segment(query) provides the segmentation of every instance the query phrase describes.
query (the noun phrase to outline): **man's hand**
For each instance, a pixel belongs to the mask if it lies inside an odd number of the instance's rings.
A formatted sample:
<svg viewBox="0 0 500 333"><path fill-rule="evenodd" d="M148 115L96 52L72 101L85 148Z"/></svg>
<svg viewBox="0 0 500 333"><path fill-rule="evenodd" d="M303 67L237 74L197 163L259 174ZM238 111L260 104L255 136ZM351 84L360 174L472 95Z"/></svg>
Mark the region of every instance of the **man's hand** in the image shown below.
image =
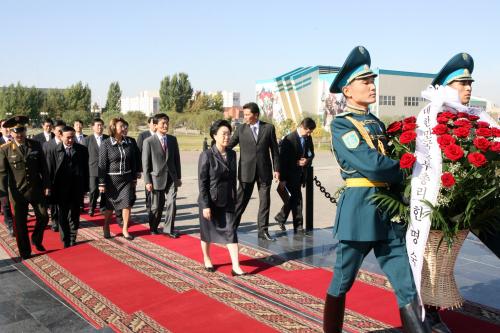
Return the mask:
<svg viewBox="0 0 500 333"><path fill-rule="evenodd" d="M176 187L181 187L182 185L182 181L179 179L178 179L175 184Z"/></svg>
<svg viewBox="0 0 500 333"><path fill-rule="evenodd" d="M205 208L202 210L202 214L205 219L209 221L211 221L211 209L209 208Z"/></svg>
<svg viewBox="0 0 500 333"><path fill-rule="evenodd" d="M280 189L284 189L286 185L286 181L280 181L278 185L278 186Z"/></svg>
<svg viewBox="0 0 500 333"><path fill-rule="evenodd" d="M146 184L146 187L145 185L147 191L150 192L154 191L153 190L153 184L149 183L150 184Z"/></svg>
<svg viewBox="0 0 500 333"><path fill-rule="evenodd" d="M308 161L307 158L301 158L301 159L297 161L297 165L302 167L306 166Z"/></svg>
<svg viewBox="0 0 500 333"><path fill-rule="evenodd" d="M45 188L44 191L44 195L46 196L50 196L51 191L50 190L49 188Z"/></svg>
<svg viewBox="0 0 500 333"><path fill-rule="evenodd" d="M99 187L99 192L101 193L105 193L105 186L101 185Z"/></svg>
<svg viewBox="0 0 500 333"><path fill-rule="evenodd" d="M274 175L275 182L279 182L280 178L280 172L276 171L275 170Z"/></svg>

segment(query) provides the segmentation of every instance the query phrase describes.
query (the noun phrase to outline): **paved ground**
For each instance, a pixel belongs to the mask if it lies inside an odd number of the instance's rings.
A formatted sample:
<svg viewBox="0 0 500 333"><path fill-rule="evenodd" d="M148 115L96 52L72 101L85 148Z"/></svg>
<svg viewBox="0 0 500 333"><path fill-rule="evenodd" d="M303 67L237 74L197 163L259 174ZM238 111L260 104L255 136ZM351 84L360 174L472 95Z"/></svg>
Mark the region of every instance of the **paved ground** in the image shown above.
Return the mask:
<svg viewBox="0 0 500 333"><path fill-rule="evenodd" d="M13 263L0 247L0 332L96 332L88 322L74 311L61 299L49 289L23 265ZM336 241L333 240L331 228L336 207L323 197L317 189L314 190L314 231L312 237L294 236L292 231L281 232L271 218L280 210L280 200L273 186L272 197L270 233L278 237L276 242L258 241L256 233L256 220L258 205L258 197L255 190L239 230L240 241L250 245L267 249L286 258L302 260L315 265L325 267L332 267L335 257ZM459 256L455 271L456 279L462 293L468 300L500 309L500 261L471 234L466 241ZM198 206L197 164L199 152L182 152L181 157L183 172L183 185L178 192L178 206L177 229L183 233L198 233ZM337 166L329 152L319 152L315 161L315 174L332 194L342 183ZM139 190L137 203L133 210L133 221L146 221L143 186L142 180L138 186ZM363 268L372 272L381 273L372 252L364 262Z"/></svg>

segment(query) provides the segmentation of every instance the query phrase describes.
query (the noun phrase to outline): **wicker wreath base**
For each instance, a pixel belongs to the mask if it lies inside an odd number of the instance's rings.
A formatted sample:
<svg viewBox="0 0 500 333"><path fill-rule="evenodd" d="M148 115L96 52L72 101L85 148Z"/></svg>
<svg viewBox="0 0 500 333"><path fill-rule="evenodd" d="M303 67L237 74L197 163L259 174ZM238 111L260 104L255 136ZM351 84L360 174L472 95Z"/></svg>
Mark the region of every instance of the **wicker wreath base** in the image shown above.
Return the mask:
<svg viewBox="0 0 500 333"><path fill-rule="evenodd" d="M450 250L445 240L441 242L443 235L443 231L431 230L429 236L426 246L423 265L422 274L421 296L424 304L446 309L461 307L464 301L464 299L458 290L454 276L454 268L458 254L470 230L463 230L459 231Z"/></svg>

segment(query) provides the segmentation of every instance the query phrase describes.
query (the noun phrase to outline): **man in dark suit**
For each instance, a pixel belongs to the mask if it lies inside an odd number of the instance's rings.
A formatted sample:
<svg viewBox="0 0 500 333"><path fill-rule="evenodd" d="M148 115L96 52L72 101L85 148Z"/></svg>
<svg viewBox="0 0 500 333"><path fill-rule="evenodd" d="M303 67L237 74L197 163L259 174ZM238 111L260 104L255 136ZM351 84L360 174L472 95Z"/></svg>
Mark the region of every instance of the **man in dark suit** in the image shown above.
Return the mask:
<svg viewBox="0 0 500 333"><path fill-rule="evenodd" d="M43 132L40 133L34 136L33 137L32 139L39 142L43 145L47 142L48 142L55 137L54 133L52 132L53 122L51 118L45 118L42 124Z"/></svg>
<svg viewBox="0 0 500 333"><path fill-rule="evenodd" d="M154 121L154 116L152 116L148 118L148 123L149 129L140 133L137 140L137 145L139 149L139 151L142 157L142 150L144 141L151 136L155 134L156 130L156 125ZM151 192L150 192L145 189L145 202L146 208L148 215L150 214L151 210Z"/></svg>
<svg viewBox="0 0 500 333"><path fill-rule="evenodd" d="M108 138L108 135L103 134L104 126L103 120L99 118L95 118L92 122L92 126L93 134L85 138L84 143L88 150L89 158L89 215L93 217L97 206L97 202L100 196L100 210L105 211L105 204L103 195L99 191L98 165L99 157L99 148L104 140Z"/></svg>
<svg viewBox="0 0 500 333"><path fill-rule="evenodd" d="M75 119L73 126L74 126L75 134L75 142L79 144L83 145L84 141L87 136L82 132L83 128L83 123L81 120L77 119L76 121Z"/></svg>
<svg viewBox="0 0 500 333"><path fill-rule="evenodd" d="M236 220L236 225L238 225L250 199L255 183L257 183L260 198L258 217L258 235L259 239L270 240L276 240L268 234L270 202L270 189L273 177L273 165L274 167L274 177L277 181L280 179L279 154L274 125L259 120L260 111L257 103L247 103L243 108L245 123L238 127L231 139L228 149L232 148L239 144L240 146L239 177L240 185L239 185L237 197L238 198L235 212ZM272 165L271 162L270 153L272 158Z"/></svg>
<svg viewBox="0 0 500 333"><path fill-rule="evenodd" d="M150 230L152 234L158 234L158 226L161 220L163 209L166 203L165 225L164 223L163 233L172 238L179 238L178 234L174 229L176 210L176 202L177 188L181 186L181 169L179 149L177 139L173 136L167 134L169 122L169 117L165 114L158 114L154 116L154 121L157 126L157 130L155 134L144 141L142 153L142 162L145 186L147 191L151 192L151 211L149 215L149 220Z"/></svg>
<svg viewBox="0 0 500 333"><path fill-rule="evenodd" d="M8 196L0 197L1 207L3 214L5 223L7 227L10 236L14 236L13 231L13 219L10 201ZM10 133L10 129L2 127L6 119L2 119L0 122L0 128L2 135L0 138L0 146L12 141L12 137ZM9 184L6 183L4 185L6 189ZM4 181L7 181L6 177Z"/></svg>
<svg viewBox="0 0 500 333"><path fill-rule="evenodd" d="M288 202L285 202L281 210L275 217L276 220L282 230L286 230L285 223L291 209L292 213L294 233L304 233L303 224L301 186L305 185L305 179L306 167L311 164L314 154L314 149L311 134L317 126L312 118L304 118L297 129L283 138L281 142L279 155L281 171L279 187L283 190L288 190L290 195Z"/></svg>
<svg viewBox="0 0 500 333"><path fill-rule="evenodd" d="M0 147L0 198L8 194L14 210L14 231L21 259L29 259L31 255L31 248L27 224L28 207L30 203L34 210L36 217L35 227L31 239L32 243L38 251L46 251L42 244L44 230L48 222L48 217L44 197L50 194L50 182L47 171L46 161L43 150L39 142L26 138L26 129L25 124L29 122L26 116L16 116L6 121L3 126L11 129L13 140Z"/></svg>
<svg viewBox="0 0 500 333"><path fill-rule="evenodd" d="M62 134L62 130L66 125L65 121L60 120L56 120L53 130L54 137L48 141L43 144L42 145L45 154L47 154L47 151L55 147L61 143ZM59 221L58 209L56 204L51 203L48 207L50 208L51 228L55 233L59 231L58 219Z"/></svg>
<svg viewBox="0 0 500 333"><path fill-rule="evenodd" d="M47 149L46 155L49 174L52 186L51 189L53 199L57 205L59 218L60 236L65 248L75 245L80 216L80 204L81 196L87 191L89 179L88 164L88 153L85 147L75 142L75 129L66 125L62 130L62 142L57 145Z"/></svg>

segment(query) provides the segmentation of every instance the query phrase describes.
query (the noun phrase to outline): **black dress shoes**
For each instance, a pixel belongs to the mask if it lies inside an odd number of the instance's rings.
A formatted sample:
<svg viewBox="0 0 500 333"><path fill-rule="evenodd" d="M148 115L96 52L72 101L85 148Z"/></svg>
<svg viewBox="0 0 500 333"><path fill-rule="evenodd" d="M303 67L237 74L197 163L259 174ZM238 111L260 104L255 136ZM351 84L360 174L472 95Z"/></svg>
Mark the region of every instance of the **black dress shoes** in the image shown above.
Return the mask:
<svg viewBox="0 0 500 333"><path fill-rule="evenodd" d="M52 225L51 228L51 230L55 232L59 232L59 227L56 225Z"/></svg>
<svg viewBox="0 0 500 333"><path fill-rule="evenodd" d="M285 231L286 231L285 222L282 222L276 219L275 220L278 224L280 228L280 230Z"/></svg>
<svg viewBox="0 0 500 333"><path fill-rule="evenodd" d="M267 230L261 233L259 233L258 238L262 240L273 241L277 240L275 238L270 236Z"/></svg>
<svg viewBox="0 0 500 333"><path fill-rule="evenodd" d="M135 237L131 235L127 235L129 236L123 236L126 240L130 240L128 241L134 240Z"/></svg>
<svg viewBox="0 0 500 333"><path fill-rule="evenodd" d="M10 225L8 228L8 232L9 236L14 237L14 234L13 229Z"/></svg>
<svg viewBox="0 0 500 333"><path fill-rule="evenodd" d="M23 260L27 260L31 258L33 256L30 254L26 255L22 255L21 258Z"/></svg>
<svg viewBox="0 0 500 333"><path fill-rule="evenodd" d="M237 273L233 270L231 270L231 273L233 277L243 276L245 275L249 275L247 274L249 273L245 272L239 274Z"/></svg>
<svg viewBox="0 0 500 333"><path fill-rule="evenodd" d="M94 215L94 211L93 210L89 210L88 215L91 217L95 216Z"/></svg>
<svg viewBox="0 0 500 333"><path fill-rule="evenodd" d="M37 244L32 242L32 243L35 247L37 251L41 252L45 252L46 250L42 244Z"/></svg>
<svg viewBox="0 0 500 333"><path fill-rule="evenodd" d="M207 272L215 272L215 268L212 266L208 267L206 266L204 267Z"/></svg>
<svg viewBox="0 0 500 333"><path fill-rule="evenodd" d="M152 235L159 235L159 234L158 230L151 230L150 233Z"/></svg>
<svg viewBox="0 0 500 333"><path fill-rule="evenodd" d="M166 236L174 239L179 238L179 234L177 232L173 232L171 233L165 233Z"/></svg>

